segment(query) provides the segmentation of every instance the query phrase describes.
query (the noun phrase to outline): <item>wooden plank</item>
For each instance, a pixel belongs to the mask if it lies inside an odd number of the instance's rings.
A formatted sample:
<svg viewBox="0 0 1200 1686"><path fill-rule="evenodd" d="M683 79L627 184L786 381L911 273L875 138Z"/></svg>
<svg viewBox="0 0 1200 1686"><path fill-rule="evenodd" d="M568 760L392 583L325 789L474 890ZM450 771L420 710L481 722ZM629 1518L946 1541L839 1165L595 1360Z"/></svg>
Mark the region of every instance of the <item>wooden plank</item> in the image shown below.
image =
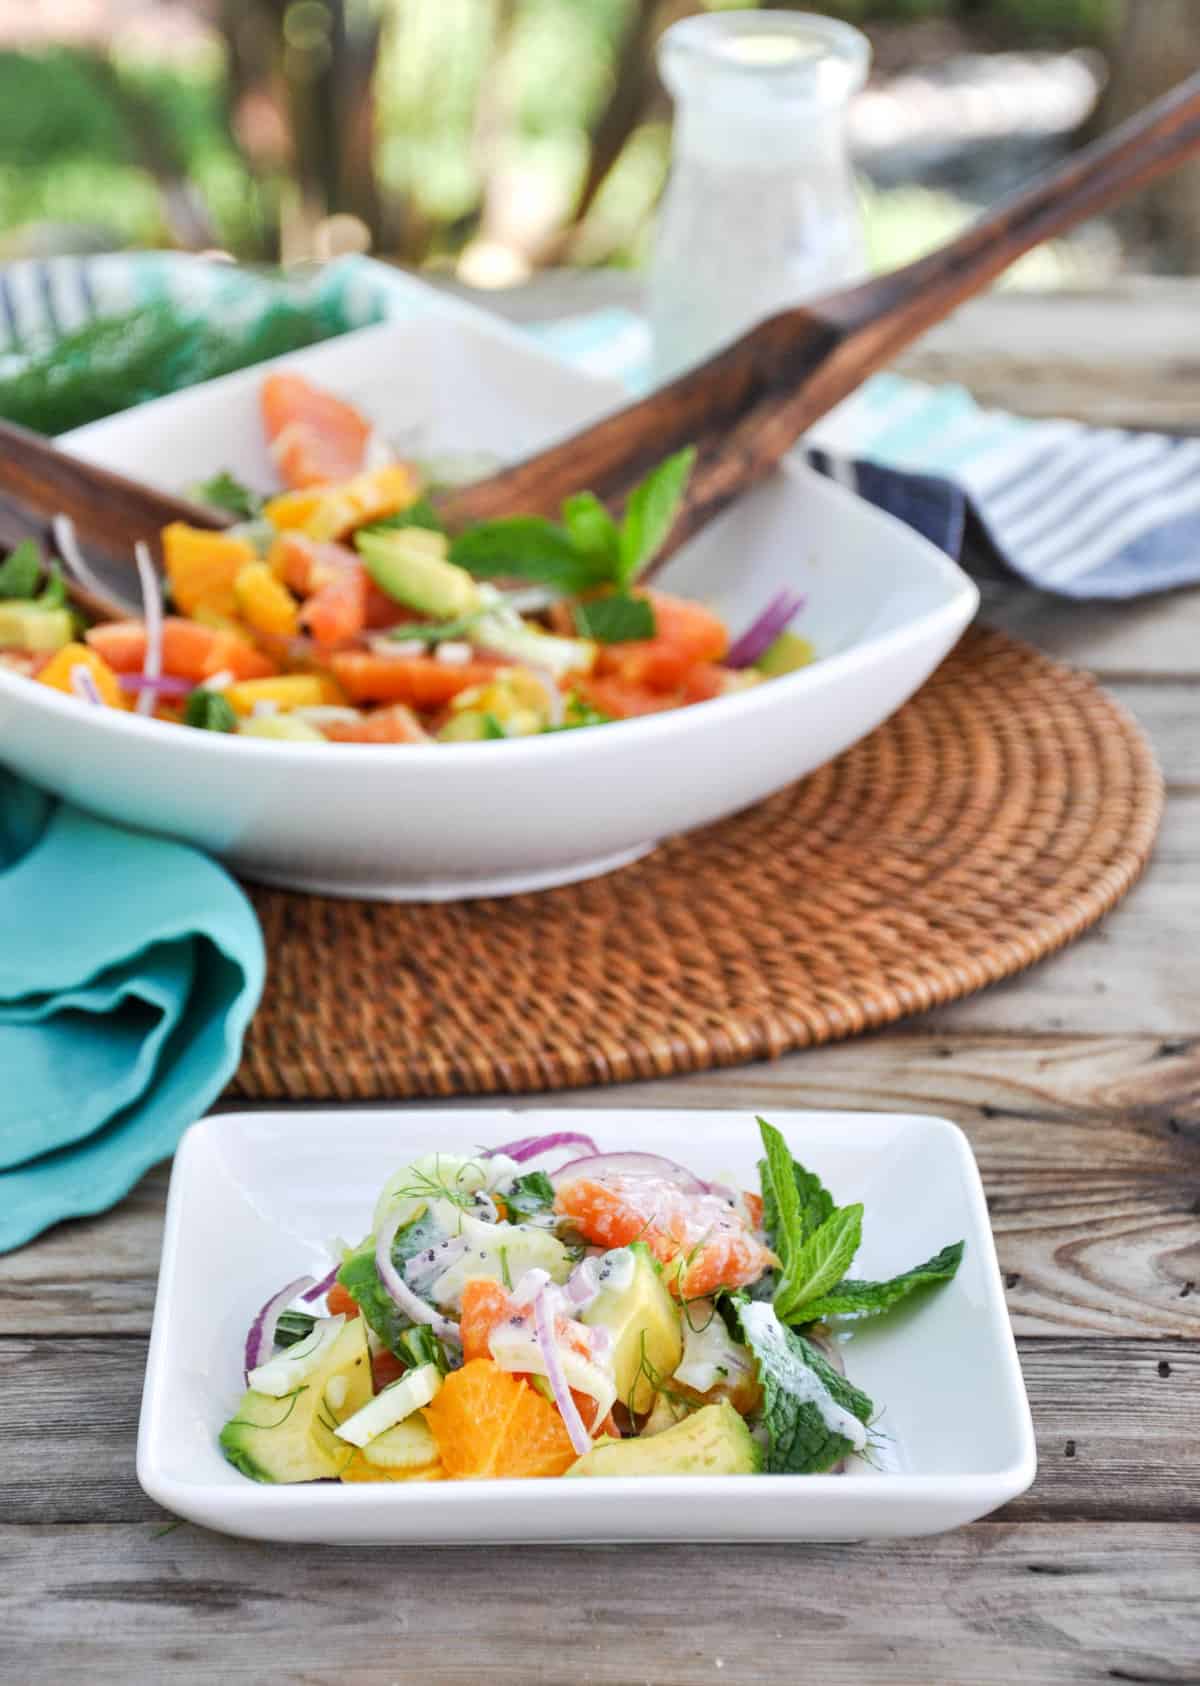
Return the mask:
<svg viewBox="0 0 1200 1686"><path fill-rule="evenodd" d="M1200 1529L1122 1524L1059 1525L983 1523L944 1537L843 1546L728 1548L709 1546L414 1550L264 1546L185 1527L157 1539L146 1525L0 1530L0 1673L27 1686L55 1686L77 1678L95 1686L129 1686L129 1681L302 1681L311 1686L396 1686L399 1681L454 1683L483 1679L501 1686L572 1680L595 1686L694 1686L797 1678L834 1686L1012 1686L1076 1686L1090 1682L1196 1683L1200 1678L1200 1608L1195 1597Z"/></svg>
<svg viewBox="0 0 1200 1686"><path fill-rule="evenodd" d="M1200 1042L1163 1043L1159 1038L953 1037L897 1032L807 1052L781 1061L696 1077L520 1100L517 1105L713 1107L768 1113L787 1107L925 1111L952 1118L967 1130L993 1201L993 1219L1015 1327L1022 1334L1189 1334L1200 1314L1200 1232L1194 1209L1200 1186ZM0 1334L142 1333L148 1328L153 1301L167 1174L165 1166L150 1174L111 1214L58 1227L33 1245L0 1259Z"/></svg>
<svg viewBox="0 0 1200 1686"><path fill-rule="evenodd" d="M1200 1467L1193 1452L1200 1437L1200 1346L1197 1342L1075 1339L1021 1342L1021 1356L1043 1459L1035 1488L1012 1508L1015 1515L1037 1520L1200 1520ZM7 1521L28 1524L147 1520L162 1514L136 1485L133 1459L146 1347L143 1339L78 1339L66 1341L0 1340L0 1392L6 1400L6 1433L0 1441L0 1503ZM34 1444L53 1447L53 1458L30 1455Z"/></svg>
<svg viewBox="0 0 1200 1686"><path fill-rule="evenodd" d="M1139 678L1195 679L1200 648L1200 587L1118 603L1081 603L1015 586L990 593L984 620L1035 644L1054 657L1096 672L1105 680Z"/></svg>
<svg viewBox="0 0 1200 1686"><path fill-rule="evenodd" d="M1194 351L1200 284L1193 279L1131 277L1097 290L1034 292L1005 287L973 301L931 330L896 362L898 370L931 383L957 382L968 386L981 403L1032 416L1073 416L1097 425L1155 428L1187 432L1200 430L1200 362ZM481 292L447 280L436 284L514 322L528 324L614 307L637 311L643 307L643 280L636 273L616 271L542 273L512 290Z"/></svg>

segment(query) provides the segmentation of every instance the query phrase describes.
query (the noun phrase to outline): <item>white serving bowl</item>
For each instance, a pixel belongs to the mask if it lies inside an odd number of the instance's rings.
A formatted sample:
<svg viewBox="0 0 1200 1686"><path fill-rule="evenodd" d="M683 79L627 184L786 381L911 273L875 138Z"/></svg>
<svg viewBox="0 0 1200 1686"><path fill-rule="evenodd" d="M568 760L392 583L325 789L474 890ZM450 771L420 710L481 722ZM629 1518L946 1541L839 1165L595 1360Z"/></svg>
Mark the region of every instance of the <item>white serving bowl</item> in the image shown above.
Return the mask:
<svg viewBox="0 0 1200 1686"><path fill-rule="evenodd" d="M683 548L656 583L713 604L737 635L783 585L805 592L808 605L795 626L814 642L820 659L809 668L741 694L603 728L500 743L399 747L292 744L194 731L86 705L0 668L0 743L4 760L22 774L99 815L185 840L215 853L248 879L323 893L381 899L443 900L533 890L584 878L629 863L662 839L740 810L820 766L872 730L911 696L960 636L977 608L977 589L953 563L915 532L794 461ZM424 455L465 448L521 457L576 429L620 400L614 385L569 371L511 330L455 307L361 331L280 360L368 408L378 424ZM82 456L175 490L225 467L265 490L271 483L256 410L260 369L237 374L79 430L60 442Z"/></svg>

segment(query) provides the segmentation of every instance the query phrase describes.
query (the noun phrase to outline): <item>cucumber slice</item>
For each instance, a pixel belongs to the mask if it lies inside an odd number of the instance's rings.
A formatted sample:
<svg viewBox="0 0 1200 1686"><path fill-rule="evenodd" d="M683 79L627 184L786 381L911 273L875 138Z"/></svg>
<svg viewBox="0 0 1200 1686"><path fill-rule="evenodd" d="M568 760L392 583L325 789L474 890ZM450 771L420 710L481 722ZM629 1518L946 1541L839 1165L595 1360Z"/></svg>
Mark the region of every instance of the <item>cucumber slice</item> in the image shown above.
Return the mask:
<svg viewBox="0 0 1200 1686"><path fill-rule="evenodd" d="M219 1442L226 1459L250 1479L271 1483L290 1483L337 1477L351 1450L334 1433L339 1422L358 1411L372 1397L371 1368L364 1321L361 1317L344 1322L334 1341L325 1350L324 1361L298 1381L288 1396L276 1397L252 1389L246 1392L229 1422L222 1429Z"/></svg>

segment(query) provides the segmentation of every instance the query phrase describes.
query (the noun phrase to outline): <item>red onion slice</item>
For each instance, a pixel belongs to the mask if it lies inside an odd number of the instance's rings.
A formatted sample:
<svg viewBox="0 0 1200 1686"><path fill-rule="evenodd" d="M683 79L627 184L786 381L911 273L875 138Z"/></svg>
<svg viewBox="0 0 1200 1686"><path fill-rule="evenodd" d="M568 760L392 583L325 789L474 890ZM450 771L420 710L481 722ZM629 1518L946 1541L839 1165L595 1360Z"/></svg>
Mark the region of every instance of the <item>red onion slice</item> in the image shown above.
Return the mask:
<svg viewBox="0 0 1200 1686"><path fill-rule="evenodd" d="M130 692L157 692L165 696L181 698L189 695L195 687L192 681L182 679L174 675L164 674L152 679L143 673L123 673L117 675L118 682L123 689Z"/></svg>
<svg viewBox="0 0 1200 1686"><path fill-rule="evenodd" d="M543 1135L524 1137L484 1151L481 1157L487 1158L498 1155L504 1155L519 1163L525 1163L530 1159L560 1147L571 1146L586 1147L592 1155L599 1153L596 1143L590 1136L579 1132L561 1131Z"/></svg>
<svg viewBox="0 0 1200 1686"><path fill-rule="evenodd" d="M296 1297L312 1287L314 1279L308 1274L292 1281L270 1298L261 1308L254 1319L247 1334L244 1349L244 1368L247 1385L249 1384L249 1373L264 1363L271 1356L279 1316Z"/></svg>
<svg viewBox="0 0 1200 1686"><path fill-rule="evenodd" d="M164 615L162 590L148 546L140 539L133 548L142 596L143 614L146 631L146 645L143 663L143 676L148 681L155 681L161 676L163 655L163 625ZM148 687L139 693L134 710L141 715L152 713L157 703L157 691Z"/></svg>
<svg viewBox="0 0 1200 1686"><path fill-rule="evenodd" d="M382 1227L377 1238L375 1253L376 1268L383 1286L399 1309L416 1324L427 1324L438 1338L461 1346L461 1336L457 1325L415 1294L395 1268L391 1256L391 1246L405 1213L401 1205Z"/></svg>
<svg viewBox="0 0 1200 1686"><path fill-rule="evenodd" d="M591 1450L591 1438L583 1422L568 1385L554 1333L553 1320L548 1301L548 1287L544 1284L534 1298L534 1318L536 1339L546 1365L548 1380L573 1448L579 1457Z"/></svg>
<svg viewBox="0 0 1200 1686"><path fill-rule="evenodd" d="M340 1265L334 1265L327 1275L300 1296L304 1301L310 1303L328 1292L336 1281Z"/></svg>
<svg viewBox="0 0 1200 1686"><path fill-rule="evenodd" d="M106 599L119 608L127 619L138 619L138 608L112 589L90 566L83 555L76 536L75 524L69 516L60 512L52 519L51 528L54 544L60 558L77 582L102 599Z"/></svg>
<svg viewBox="0 0 1200 1686"><path fill-rule="evenodd" d="M725 656L723 666L734 669L746 668L756 662L787 627L804 606L805 600L803 596L785 589L774 596L760 614L734 643Z"/></svg>
<svg viewBox="0 0 1200 1686"><path fill-rule="evenodd" d="M630 1177L645 1176L667 1181L688 1193L699 1195L709 1193L708 1185L682 1165L659 1155L635 1151L599 1153L570 1161L550 1174L550 1181L556 1189L581 1177L603 1177L607 1175Z"/></svg>
<svg viewBox="0 0 1200 1686"><path fill-rule="evenodd" d="M82 662L71 666L69 673L69 681L72 692L78 699L96 707L103 707L103 701L94 676L90 669Z"/></svg>

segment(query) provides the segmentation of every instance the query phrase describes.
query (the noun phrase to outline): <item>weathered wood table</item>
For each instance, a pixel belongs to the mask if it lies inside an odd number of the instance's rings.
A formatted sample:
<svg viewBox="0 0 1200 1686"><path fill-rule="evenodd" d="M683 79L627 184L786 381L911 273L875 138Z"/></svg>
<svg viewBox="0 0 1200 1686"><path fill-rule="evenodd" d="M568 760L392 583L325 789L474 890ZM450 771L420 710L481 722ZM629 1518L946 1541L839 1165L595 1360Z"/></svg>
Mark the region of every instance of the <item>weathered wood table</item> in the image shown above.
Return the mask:
<svg viewBox="0 0 1200 1686"><path fill-rule="evenodd" d="M573 1106L839 1107L932 1110L963 1125L981 1162L1037 1430L1041 1470L1033 1490L993 1518L944 1538L853 1547L505 1549L292 1549L231 1540L165 1518L135 1484L134 1442L168 1173L158 1169L111 1215L62 1227L0 1263L0 1607L0 1679L15 1683L287 1682L380 1686L402 1681L811 1682L1200 1682L1200 590L1124 607L1079 609L1018 592L990 606L991 617L1102 677L1151 733L1171 792L1158 854L1144 882L1097 932L1016 981L885 1034L751 1068L565 1098ZM914 372L968 381L985 398L1034 411L1200 430L1200 284L1140 283L1101 298L999 296L974 305L908 357ZM612 280L571 276L498 302L513 315L535 317L612 300Z"/></svg>

